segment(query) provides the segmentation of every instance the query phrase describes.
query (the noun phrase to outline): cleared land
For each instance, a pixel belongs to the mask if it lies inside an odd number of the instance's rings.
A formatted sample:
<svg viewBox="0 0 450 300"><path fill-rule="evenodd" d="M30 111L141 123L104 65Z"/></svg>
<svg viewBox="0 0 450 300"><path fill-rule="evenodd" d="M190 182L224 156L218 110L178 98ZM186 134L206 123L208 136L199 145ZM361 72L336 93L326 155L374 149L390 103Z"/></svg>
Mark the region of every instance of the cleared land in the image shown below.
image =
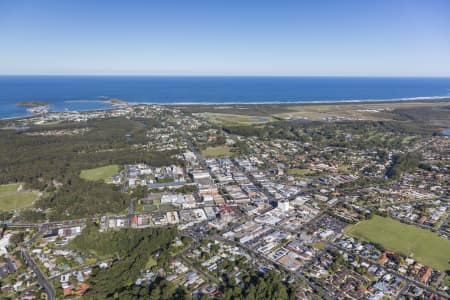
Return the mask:
<svg viewBox="0 0 450 300"><path fill-rule="evenodd" d="M18 192L17 190L21 184L7 184L5 185L0 185L0 211L6 211L28 207L32 206L34 202L38 197L38 193L31 191L22 191Z"/></svg>
<svg viewBox="0 0 450 300"><path fill-rule="evenodd" d="M227 146L219 146L215 147L209 147L201 151L201 155L205 157L216 157L227 156L231 154L230 148Z"/></svg>
<svg viewBox="0 0 450 300"><path fill-rule="evenodd" d="M450 127L450 98L445 99L427 100L395 101L353 102L326 103L270 104L241 104L219 105L198 105L176 106L178 108L187 112L201 114L213 122L227 126L238 125L250 125L274 121L278 119L294 119L313 120L336 119L347 120L398 121L421 121L431 125L445 129Z"/></svg>
<svg viewBox="0 0 450 300"><path fill-rule="evenodd" d="M119 169L119 165L108 165L106 166L84 170L81 171L80 176L82 178L89 181L94 181L103 180L107 183L113 175L118 173Z"/></svg>
<svg viewBox="0 0 450 300"><path fill-rule="evenodd" d="M203 114L207 119L209 121L213 123L225 125L229 126L246 125L260 124L273 121L275 120L269 116L260 116L242 115L232 114L212 113L208 112Z"/></svg>
<svg viewBox="0 0 450 300"><path fill-rule="evenodd" d="M437 116L438 123L442 125L442 121L448 119L448 101L400 101L396 102L387 102L345 103L323 104L290 105L285 108L291 111L287 112L273 114L272 116L285 119L297 119L320 120L332 118L355 120L387 121L399 119L408 120L412 120L422 113L427 110L433 111L434 115L438 112L443 116ZM427 122L433 119L427 118Z"/></svg>
<svg viewBox="0 0 450 300"><path fill-rule="evenodd" d="M450 241L439 237L439 235L412 225L407 225L395 220L391 218L387 218L375 216L369 220L362 221L354 225L350 225L345 228L345 232L351 236L367 241L377 243L389 250L395 251L411 257L420 262L438 270L445 271L450 269Z"/></svg>

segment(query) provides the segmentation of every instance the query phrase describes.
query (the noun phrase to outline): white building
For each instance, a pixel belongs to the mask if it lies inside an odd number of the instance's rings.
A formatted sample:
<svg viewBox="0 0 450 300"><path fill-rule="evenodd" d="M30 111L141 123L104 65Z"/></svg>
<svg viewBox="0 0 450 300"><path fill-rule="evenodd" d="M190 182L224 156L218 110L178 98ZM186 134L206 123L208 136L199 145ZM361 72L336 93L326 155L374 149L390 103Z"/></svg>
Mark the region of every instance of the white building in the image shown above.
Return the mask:
<svg viewBox="0 0 450 300"><path fill-rule="evenodd" d="M290 205L289 201L285 200L281 200L283 201L279 201L277 206L283 211L289 211L290 209Z"/></svg>

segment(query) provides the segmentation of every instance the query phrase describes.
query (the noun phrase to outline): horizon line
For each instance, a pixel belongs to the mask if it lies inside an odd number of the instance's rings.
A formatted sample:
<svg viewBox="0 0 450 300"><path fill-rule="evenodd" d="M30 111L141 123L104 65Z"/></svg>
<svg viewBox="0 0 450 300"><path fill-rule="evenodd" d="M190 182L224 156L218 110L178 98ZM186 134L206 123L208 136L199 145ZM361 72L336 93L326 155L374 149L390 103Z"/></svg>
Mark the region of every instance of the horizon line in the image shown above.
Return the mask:
<svg viewBox="0 0 450 300"><path fill-rule="evenodd" d="M285 77L298 78L336 78L435 78L450 79L450 75L302 75L280 74L209 74L107 74L103 73L83 74L70 74L60 73L44 74L46 73L38 74L14 74L0 73L0 77L49 77L53 76L68 77L276 77L281 78Z"/></svg>

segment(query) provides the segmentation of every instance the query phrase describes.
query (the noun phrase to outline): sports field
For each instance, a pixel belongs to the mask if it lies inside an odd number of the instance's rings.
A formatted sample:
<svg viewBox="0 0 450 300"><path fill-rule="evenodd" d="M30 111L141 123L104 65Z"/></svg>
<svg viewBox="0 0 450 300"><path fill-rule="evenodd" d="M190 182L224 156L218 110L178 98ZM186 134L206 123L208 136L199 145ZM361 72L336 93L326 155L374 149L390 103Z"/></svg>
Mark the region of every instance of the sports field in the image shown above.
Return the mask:
<svg viewBox="0 0 450 300"><path fill-rule="evenodd" d="M364 240L380 244L386 249L398 252L411 257L416 260L422 263L438 270L445 271L450 269L450 241L442 238L437 234L413 225L407 225L391 218L380 217L375 215L372 219L368 220L362 221L354 225L350 225L345 228L345 232L349 235Z"/></svg>
<svg viewBox="0 0 450 300"><path fill-rule="evenodd" d="M80 177L86 180L93 181L104 180L102 181L108 182L115 173L116 175L119 171L119 166L117 165L109 165L105 166L91 169L82 170L80 174Z"/></svg>
<svg viewBox="0 0 450 300"><path fill-rule="evenodd" d="M17 191L20 185L21 184L10 184L0 185L0 211L6 211L28 207L32 206L33 202L38 198L38 193L31 191Z"/></svg>
<svg viewBox="0 0 450 300"><path fill-rule="evenodd" d="M215 147L209 147L201 151L201 155L205 157L218 157L227 156L231 154L230 148L227 146L219 146Z"/></svg>

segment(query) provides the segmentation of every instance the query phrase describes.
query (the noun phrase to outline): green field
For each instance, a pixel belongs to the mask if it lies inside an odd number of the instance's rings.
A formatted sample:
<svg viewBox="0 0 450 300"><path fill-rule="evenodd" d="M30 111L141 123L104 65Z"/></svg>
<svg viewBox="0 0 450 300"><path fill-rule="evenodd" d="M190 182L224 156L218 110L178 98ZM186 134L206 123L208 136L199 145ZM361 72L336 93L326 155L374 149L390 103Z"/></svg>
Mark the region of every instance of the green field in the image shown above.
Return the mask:
<svg viewBox="0 0 450 300"><path fill-rule="evenodd" d="M157 265L157 264L156 260L152 257L149 257L149 258L145 266L145 269L148 269L152 267Z"/></svg>
<svg viewBox="0 0 450 300"><path fill-rule="evenodd" d="M213 123L225 125L229 126L246 125L261 124L274 121L275 119L270 116L262 116L240 115L233 114L213 113L209 112L205 113L207 120Z"/></svg>
<svg viewBox="0 0 450 300"><path fill-rule="evenodd" d="M36 192L28 191L24 191L18 192L17 190L20 184L7 184L5 185L0 185L0 211L6 211L28 207L32 206L33 202L38 198L38 194Z"/></svg>
<svg viewBox="0 0 450 300"><path fill-rule="evenodd" d="M201 151L202 156L207 157L216 157L229 156L231 153L230 148L227 146L219 146L215 147L209 147Z"/></svg>
<svg viewBox="0 0 450 300"><path fill-rule="evenodd" d="M450 241L439 237L437 233L433 233L424 229L411 225L407 225L391 218L386 218L374 215L373 219L362 221L354 225L350 225L345 228L345 232L349 235L367 241L377 243L389 250L396 251L412 258L422 263L438 270L445 271L450 269Z"/></svg>
<svg viewBox="0 0 450 300"><path fill-rule="evenodd" d="M80 177L86 180L93 181L104 180L102 181L108 182L113 175L118 173L119 171L119 166L117 165L109 165L105 166L91 169L82 170L80 174Z"/></svg>
<svg viewBox="0 0 450 300"><path fill-rule="evenodd" d="M161 211L159 212L173 211L178 209L178 207L169 203L164 203L166 204L147 204L142 206L142 210L145 212L150 212Z"/></svg>
<svg viewBox="0 0 450 300"><path fill-rule="evenodd" d="M293 169L288 169L287 172L290 175L304 176L308 175L312 175L316 174L316 172L311 170L305 169L295 168L291 168Z"/></svg>

